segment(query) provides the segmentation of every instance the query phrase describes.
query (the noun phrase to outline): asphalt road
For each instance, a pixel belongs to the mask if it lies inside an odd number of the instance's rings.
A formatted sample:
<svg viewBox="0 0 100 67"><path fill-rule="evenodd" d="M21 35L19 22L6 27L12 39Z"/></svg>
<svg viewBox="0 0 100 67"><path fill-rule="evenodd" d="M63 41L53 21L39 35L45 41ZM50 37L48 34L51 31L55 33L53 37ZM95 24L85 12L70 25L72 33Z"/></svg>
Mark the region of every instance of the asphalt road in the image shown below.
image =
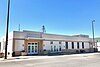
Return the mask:
<svg viewBox="0 0 100 67"><path fill-rule="evenodd" d="M2 62L0 62L0 67L100 67L100 54L97 54L93 55L88 55L74 56L68 56L64 55L60 56L56 56L52 58L38 59L30 60L16 61ZM50 57L52 57L51 55Z"/></svg>

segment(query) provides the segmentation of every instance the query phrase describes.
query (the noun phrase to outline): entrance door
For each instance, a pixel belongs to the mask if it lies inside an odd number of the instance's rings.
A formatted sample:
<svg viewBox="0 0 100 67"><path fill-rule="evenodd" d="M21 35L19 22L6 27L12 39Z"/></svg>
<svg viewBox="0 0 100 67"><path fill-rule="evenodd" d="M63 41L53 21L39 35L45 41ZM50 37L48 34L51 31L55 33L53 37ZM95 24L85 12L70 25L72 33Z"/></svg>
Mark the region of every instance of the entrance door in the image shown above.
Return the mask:
<svg viewBox="0 0 100 67"><path fill-rule="evenodd" d="M38 54L38 43L36 42L32 43L28 43L28 54Z"/></svg>

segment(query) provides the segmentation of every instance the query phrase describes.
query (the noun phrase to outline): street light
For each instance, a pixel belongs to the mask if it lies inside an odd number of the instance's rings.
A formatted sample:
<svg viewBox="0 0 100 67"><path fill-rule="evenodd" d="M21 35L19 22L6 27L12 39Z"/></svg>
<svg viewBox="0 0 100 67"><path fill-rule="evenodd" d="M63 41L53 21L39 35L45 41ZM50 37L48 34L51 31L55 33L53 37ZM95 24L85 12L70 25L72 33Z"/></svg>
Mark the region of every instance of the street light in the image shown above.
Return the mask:
<svg viewBox="0 0 100 67"><path fill-rule="evenodd" d="M10 5L10 0L8 0L8 10L7 17L7 21L6 34L6 38L5 51L5 55L4 59L7 59L7 51L8 39L8 34L9 22L9 17Z"/></svg>
<svg viewBox="0 0 100 67"><path fill-rule="evenodd" d="M95 45L94 34L94 24L95 20L93 20L92 23L92 28L93 40L93 48Z"/></svg>

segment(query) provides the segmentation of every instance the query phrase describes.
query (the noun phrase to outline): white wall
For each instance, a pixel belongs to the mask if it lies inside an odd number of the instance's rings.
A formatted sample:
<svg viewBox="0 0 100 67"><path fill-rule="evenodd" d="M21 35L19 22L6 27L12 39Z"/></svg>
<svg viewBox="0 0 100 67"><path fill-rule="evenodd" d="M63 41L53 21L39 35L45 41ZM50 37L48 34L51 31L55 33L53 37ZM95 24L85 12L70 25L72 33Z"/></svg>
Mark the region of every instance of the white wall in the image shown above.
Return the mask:
<svg viewBox="0 0 100 67"><path fill-rule="evenodd" d="M12 39L13 37L13 32L9 32L11 33L8 33L8 39Z"/></svg>
<svg viewBox="0 0 100 67"><path fill-rule="evenodd" d="M87 42L84 43L84 48L89 48L89 43Z"/></svg>
<svg viewBox="0 0 100 67"><path fill-rule="evenodd" d="M43 39L50 40L61 40L74 41L85 41L83 42L87 41L86 42L90 41L90 38L82 37L77 37L71 36L61 35L53 34L49 34L45 33L47 34L43 34ZM40 38L41 34L41 32L27 31L19 31L21 32L17 31L14 31L14 38L28 38L26 37L33 38Z"/></svg>
<svg viewBox="0 0 100 67"><path fill-rule="evenodd" d="M14 40L10 39L9 38L7 48L7 52L9 52L10 54L6 56L12 56L13 43L13 41ZM5 53L5 47L6 41L5 43L4 38L1 43L1 52ZM7 54L8 54L9 53L7 53Z"/></svg>
<svg viewBox="0 0 100 67"><path fill-rule="evenodd" d="M3 52L4 54L5 50L5 42L4 38L1 38L0 42L1 40L1 52Z"/></svg>
<svg viewBox="0 0 100 67"><path fill-rule="evenodd" d="M72 49L72 42L68 42L68 49Z"/></svg>
<svg viewBox="0 0 100 67"><path fill-rule="evenodd" d="M14 30L14 38L25 38L25 36L26 34L22 32L15 32Z"/></svg>
<svg viewBox="0 0 100 67"><path fill-rule="evenodd" d="M99 52L100 50L100 42L97 42L97 46Z"/></svg>
<svg viewBox="0 0 100 67"><path fill-rule="evenodd" d="M74 42L74 49L77 49L77 42Z"/></svg>
<svg viewBox="0 0 100 67"><path fill-rule="evenodd" d="M43 37L44 38L48 40L62 40L75 41L85 41L83 42L87 41L85 42L90 41L90 38L80 37L69 36L63 35L50 34L44 34Z"/></svg>
<svg viewBox="0 0 100 67"><path fill-rule="evenodd" d="M6 47L8 47L7 52L11 53L7 56L12 56L13 49L12 51L13 47L13 40L9 40L8 42L8 46Z"/></svg>
<svg viewBox="0 0 100 67"><path fill-rule="evenodd" d="M24 50L24 45L23 47L24 43L24 40L15 40L15 51L20 51Z"/></svg>
<svg viewBox="0 0 100 67"><path fill-rule="evenodd" d="M25 31L27 32L23 31L18 32L20 31L14 31L14 38L40 38L41 34L42 33L31 32Z"/></svg>
<svg viewBox="0 0 100 67"><path fill-rule="evenodd" d="M79 42L79 49L82 49L82 42Z"/></svg>
<svg viewBox="0 0 100 67"><path fill-rule="evenodd" d="M51 46L50 41L43 41L43 46L44 44L43 49L50 50L51 50Z"/></svg>
<svg viewBox="0 0 100 67"><path fill-rule="evenodd" d="M8 33L8 51L11 52L12 50L12 45L13 41L12 43L13 36L13 32L9 32L11 33ZM5 46L6 38L7 37L3 36L0 38L1 44L1 52L5 53Z"/></svg>

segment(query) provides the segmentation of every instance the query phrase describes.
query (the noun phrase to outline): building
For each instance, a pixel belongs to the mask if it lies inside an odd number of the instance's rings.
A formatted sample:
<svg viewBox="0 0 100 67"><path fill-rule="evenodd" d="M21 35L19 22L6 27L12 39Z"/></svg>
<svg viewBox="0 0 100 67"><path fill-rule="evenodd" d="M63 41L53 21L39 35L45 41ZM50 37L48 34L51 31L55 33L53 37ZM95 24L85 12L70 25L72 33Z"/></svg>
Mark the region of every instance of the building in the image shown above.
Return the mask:
<svg viewBox="0 0 100 67"><path fill-rule="evenodd" d="M22 53L23 51L27 54L45 54L52 53L61 52L59 53L63 52L68 53L85 52L93 52L93 48L91 38L85 36L85 38L82 34L82 36L69 36L65 35L51 34L40 32L33 31L29 31L23 30L25 31L13 31L8 34L8 56L12 56L13 52L16 55L21 55L21 51ZM1 47L0 51L3 52L5 52L5 37L2 37L0 41L1 41Z"/></svg>
<svg viewBox="0 0 100 67"><path fill-rule="evenodd" d="M99 53L100 51L100 37L94 39L97 41L97 46Z"/></svg>

